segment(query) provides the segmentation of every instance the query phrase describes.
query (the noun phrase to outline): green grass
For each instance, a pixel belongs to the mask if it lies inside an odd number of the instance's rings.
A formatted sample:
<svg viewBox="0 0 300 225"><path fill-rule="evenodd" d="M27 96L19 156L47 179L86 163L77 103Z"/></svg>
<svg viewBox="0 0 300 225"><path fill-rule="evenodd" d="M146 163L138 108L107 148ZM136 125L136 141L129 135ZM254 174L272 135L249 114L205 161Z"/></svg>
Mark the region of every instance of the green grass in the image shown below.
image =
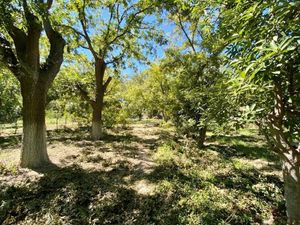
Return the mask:
<svg viewBox="0 0 300 225"><path fill-rule="evenodd" d="M193 142L188 143L176 142L171 140L159 147L154 157L159 165L152 178L159 182L158 193L168 199L164 206L160 206L161 211L157 213L165 224L205 224L209 225L220 224L261 224L272 217L274 224L285 224L286 222L283 195L283 184L279 175L279 159L271 152L267 148L261 137L256 132L251 135L225 136L212 136L207 139L209 143L206 148L200 150Z"/></svg>

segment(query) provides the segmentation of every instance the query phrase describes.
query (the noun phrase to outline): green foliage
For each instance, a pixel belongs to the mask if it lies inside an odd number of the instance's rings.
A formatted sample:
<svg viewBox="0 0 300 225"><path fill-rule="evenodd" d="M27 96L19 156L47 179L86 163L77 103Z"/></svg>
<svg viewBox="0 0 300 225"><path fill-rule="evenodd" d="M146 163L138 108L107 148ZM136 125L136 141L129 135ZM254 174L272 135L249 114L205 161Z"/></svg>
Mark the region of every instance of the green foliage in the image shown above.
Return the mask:
<svg viewBox="0 0 300 225"><path fill-rule="evenodd" d="M62 68L61 70L49 91L48 98L48 105L49 113L53 115L57 119L65 117L71 117L75 121L86 124L89 119L91 114L91 110L89 104L81 99L80 93L76 85L84 85L90 89L94 88L93 87L92 80L92 75L90 72L92 68L88 61L82 56L77 56L81 58L81 64L71 64Z"/></svg>
<svg viewBox="0 0 300 225"><path fill-rule="evenodd" d="M123 93L125 104L126 109L130 115L134 118L142 118L143 114L149 117L157 116L155 117L163 118L166 122L170 119L173 100L171 89L172 84L168 75L164 72L159 64L151 64L150 68L146 70L141 74L135 76L126 82L124 93Z"/></svg>
<svg viewBox="0 0 300 225"><path fill-rule="evenodd" d="M229 112L232 107L227 90L226 79L222 74L220 70L220 58L216 57L209 57L202 53L196 55L192 54L181 54L173 50L163 62L164 72L168 74L172 77L172 94L176 100L171 106L172 112L172 120L181 132L189 134L197 139L200 134L201 129L214 122L221 124L226 122L229 116Z"/></svg>
<svg viewBox="0 0 300 225"><path fill-rule="evenodd" d="M0 109L1 107L0 114L0 123L12 123L17 121L21 116L21 101L22 103L19 85L16 79L11 75L9 71L2 69L0 69Z"/></svg>
<svg viewBox="0 0 300 225"><path fill-rule="evenodd" d="M261 121L265 120L274 107L274 88L275 84L281 88L284 101L284 114L283 124L287 130L286 135L292 142L299 139L299 125L300 123L298 115L300 102L299 57L300 36L299 29L299 10L300 4L296 1L267 1L257 2L241 1L237 2L234 1L221 11L220 30L220 34L227 39L227 45L226 52L230 62L228 66L234 68L234 73L240 74L243 79L236 79L236 83L240 82L244 89L239 89L241 95L248 97L242 99L242 104L248 105L248 111L252 111L253 117Z"/></svg>
<svg viewBox="0 0 300 225"><path fill-rule="evenodd" d="M59 16L63 25L61 27L69 40L69 48L76 52L89 50L93 56L97 55L98 58L104 60L106 64L110 67L118 70L127 66L133 66L133 60L146 61L146 54L155 52L155 42L162 44L165 43L162 33L155 28L155 20L151 17L151 13L155 11L155 6L144 0L138 1L127 0L123 1L108 0L104 1L71 1L59 0L57 7L65 7Z"/></svg>
<svg viewBox="0 0 300 225"><path fill-rule="evenodd" d="M84 89L88 93L92 93L95 87L95 79L93 73L93 68L90 62L82 56L77 56L80 60L82 64L71 64L62 68L62 69L49 92L48 98L49 104L48 103L49 114L53 115L57 119L68 117L72 118L72 120L78 122L83 125L87 125L89 122L91 117L92 111L90 104L83 99L79 89L79 87ZM109 88L105 94L104 109L103 122L105 127L110 128L115 125L120 123L122 124L126 124L127 115L121 108L121 100L122 98L120 94L123 85L121 80L116 77L112 80ZM91 95L90 99L94 99ZM108 77L110 73L108 70Z"/></svg>

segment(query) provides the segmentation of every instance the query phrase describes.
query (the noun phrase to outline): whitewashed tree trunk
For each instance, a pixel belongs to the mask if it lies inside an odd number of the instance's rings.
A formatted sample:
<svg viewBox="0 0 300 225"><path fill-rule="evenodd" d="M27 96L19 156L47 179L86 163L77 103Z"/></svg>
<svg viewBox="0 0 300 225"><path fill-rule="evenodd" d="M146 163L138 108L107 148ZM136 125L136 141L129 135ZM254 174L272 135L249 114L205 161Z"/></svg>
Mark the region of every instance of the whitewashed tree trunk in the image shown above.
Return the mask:
<svg viewBox="0 0 300 225"><path fill-rule="evenodd" d="M46 96L46 91L41 90L36 92L32 91L23 95L23 142L21 156L21 167L32 168L36 168L44 166L50 163L50 161L47 153L46 140L45 110Z"/></svg>
<svg viewBox="0 0 300 225"><path fill-rule="evenodd" d="M283 169L285 200L286 198L286 204L288 220L288 224L291 225L300 225L300 178L299 167L300 165L299 152L295 151L290 151L285 154L285 159L283 162Z"/></svg>

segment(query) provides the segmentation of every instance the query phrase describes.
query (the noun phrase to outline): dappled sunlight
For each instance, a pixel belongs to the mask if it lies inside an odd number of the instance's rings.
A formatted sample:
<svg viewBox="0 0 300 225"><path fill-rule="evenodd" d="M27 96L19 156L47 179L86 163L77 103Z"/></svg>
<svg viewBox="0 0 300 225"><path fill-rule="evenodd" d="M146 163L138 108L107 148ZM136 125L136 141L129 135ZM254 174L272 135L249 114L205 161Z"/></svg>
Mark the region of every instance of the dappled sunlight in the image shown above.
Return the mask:
<svg viewBox="0 0 300 225"><path fill-rule="evenodd" d="M103 224L120 224L124 221L129 224L194 224L198 223L213 224L217 221L227 224L244 224L261 223L265 221L285 221L282 178L277 158L266 148L265 144L257 134L246 136L209 136L205 149L199 149L193 139L179 138L170 130L164 129L154 125L134 124L128 129L109 130L104 139L99 141L93 141L88 138L87 129L51 131L49 137L48 153L54 165L43 170L20 169L16 164L19 151L14 143L4 143L5 148L1 151L1 163L10 162L11 166L4 169L1 176L1 184L3 188L0 196L4 201L2 217L3 224L20 223L28 224L37 221L41 223L52 221L75 224L79 223L86 224L98 223ZM75 137L76 131L81 132Z"/></svg>

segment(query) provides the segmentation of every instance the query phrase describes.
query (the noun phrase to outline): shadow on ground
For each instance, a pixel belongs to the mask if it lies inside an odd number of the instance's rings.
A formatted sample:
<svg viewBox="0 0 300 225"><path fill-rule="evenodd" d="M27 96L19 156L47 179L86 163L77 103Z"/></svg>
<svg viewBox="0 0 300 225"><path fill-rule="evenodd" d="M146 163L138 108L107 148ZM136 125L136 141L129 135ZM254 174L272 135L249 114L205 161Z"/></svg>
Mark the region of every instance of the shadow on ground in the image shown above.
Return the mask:
<svg viewBox="0 0 300 225"><path fill-rule="evenodd" d="M22 136L20 135L11 135L9 136L0 136L0 150L2 149L6 149L10 147L17 146L19 144L20 144Z"/></svg>
<svg viewBox="0 0 300 225"><path fill-rule="evenodd" d="M128 132L116 134L107 134L103 141L94 142L89 139L87 127L76 130L56 130L48 133L50 143L60 142L65 143L70 142L82 150L77 154L68 156L65 160L73 164L62 168L54 168L38 172L42 177L34 181L29 180L17 185L0 184L0 224L121 224L133 224L137 225L158 224L165 225L182 224L205 224L209 225L222 224L263 224L262 215L267 213L273 216L274 224L284 224L285 218L285 210L282 195L283 185L279 177L273 174L264 174L263 170L277 170L276 164L260 169L239 167L235 166L235 158L241 158L251 160L261 159L276 163L279 159L263 146L245 145L238 142L253 143L258 139L246 136L214 136L209 139L209 143L205 149L185 154L184 150L174 152L174 157L170 157L169 161L156 166L148 174L141 166L130 163L130 159L148 160L141 153L143 148L147 148L154 152L159 142L174 138L167 132L157 133L159 139L141 137ZM157 189L153 192L148 194L141 194L131 186L142 179L157 185ZM78 164L82 162L102 165L102 169L85 169ZM100 153L114 152L122 158L118 160L105 159ZM217 140L222 140L229 145L219 144ZM1 144L10 142L0 140ZM180 147L184 143L176 143ZM211 152L218 153L211 156Z"/></svg>
<svg viewBox="0 0 300 225"><path fill-rule="evenodd" d="M267 145L263 142L262 144L257 144L257 142L262 140L257 137L253 136L247 136L243 135L233 136L217 135L210 136L207 141L210 143L205 146L222 154L225 158L238 157L244 157L251 160L259 159L263 159L272 162L280 162L279 158L276 154L269 150Z"/></svg>
<svg viewBox="0 0 300 225"><path fill-rule="evenodd" d="M47 221L57 224L147 224L152 223L161 224L155 217L155 209L153 205L160 205L159 201L163 201L162 197L157 195L149 196L140 195L132 189L126 187L129 181L123 179L133 172L121 163L112 170L108 172L100 171L87 171L75 165L70 167L52 170L47 172L43 171L44 175L38 182L26 184L20 187L2 187L0 198L2 201L0 216L0 224L20 224L26 218L27 223L31 220L38 224L43 224Z"/></svg>

